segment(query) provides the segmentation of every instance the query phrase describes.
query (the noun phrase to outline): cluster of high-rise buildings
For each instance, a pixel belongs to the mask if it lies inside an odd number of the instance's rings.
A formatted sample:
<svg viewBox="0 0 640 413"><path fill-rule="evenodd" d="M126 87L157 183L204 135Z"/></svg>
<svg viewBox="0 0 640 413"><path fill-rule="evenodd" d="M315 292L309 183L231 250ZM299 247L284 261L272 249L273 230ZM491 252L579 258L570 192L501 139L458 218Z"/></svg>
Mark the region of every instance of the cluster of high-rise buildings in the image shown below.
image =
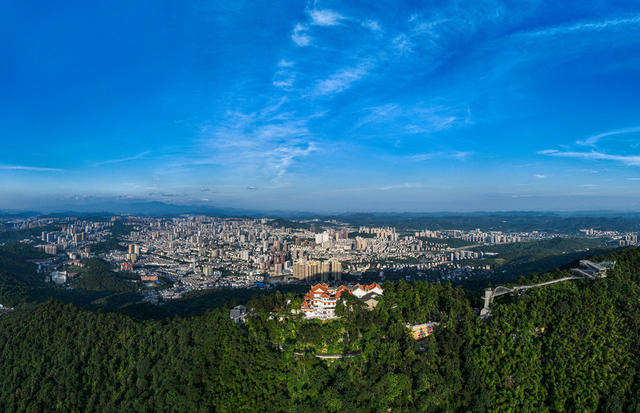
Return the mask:
<svg viewBox="0 0 640 413"><path fill-rule="evenodd" d="M376 238L386 239L390 241L398 241L398 235L395 228L391 227L386 227L382 228L376 227L372 227L360 226L358 232L358 233L363 234L368 234L375 235Z"/></svg>
<svg viewBox="0 0 640 413"><path fill-rule="evenodd" d="M106 236L108 231L113 225L113 221L99 222L80 220L67 219L65 220L58 220L48 226L54 225L60 228L56 230L42 231L39 238L43 243L36 246L42 248L44 252L51 255L55 255L64 251L75 251L96 242L102 241Z"/></svg>
<svg viewBox="0 0 640 413"><path fill-rule="evenodd" d="M293 266L293 278L300 280L311 281L315 279L319 279L323 281L326 281L330 279L335 280L340 280L342 272L342 264L336 258L328 261L304 260L296 261Z"/></svg>
<svg viewBox="0 0 640 413"><path fill-rule="evenodd" d="M131 217L114 217L100 221L84 220L71 217L43 219L0 219L1 229L28 229L32 234L31 241L54 259L64 259L70 265L80 265L80 260L94 254L94 244L107 240L117 222L119 230L118 245L105 253L101 248L99 256L120 270L135 273L141 277L164 277L171 280L172 287L157 292L159 299L176 298L189 291L212 288L239 288L268 286L273 283L341 281L345 272L357 276L363 272L408 269L436 271L441 268L455 269L483 256L478 248L451 246L469 243L481 245L497 244L549 238L557 235L540 232L504 233L499 231L414 229L399 232L393 227L355 227L334 220L330 222L318 220L290 222L285 226L278 219L241 219L186 215L172 218ZM638 234L588 229L581 232L585 237L608 237L620 245L638 245Z"/></svg>

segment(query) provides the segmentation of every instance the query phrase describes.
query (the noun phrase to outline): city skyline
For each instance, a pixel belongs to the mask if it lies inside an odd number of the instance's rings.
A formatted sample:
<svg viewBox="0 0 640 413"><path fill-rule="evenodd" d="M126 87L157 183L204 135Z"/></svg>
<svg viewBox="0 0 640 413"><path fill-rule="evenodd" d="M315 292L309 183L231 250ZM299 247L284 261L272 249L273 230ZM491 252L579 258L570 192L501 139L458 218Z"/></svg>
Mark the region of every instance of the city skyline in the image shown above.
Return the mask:
<svg viewBox="0 0 640 413"><path fill-rule="evenodd" d="M370 211L637 210L640 206L640 132L639 108L640 8L631 1L596 5L570 1L563 9L552 3L530 2L514 8L497 1L471 2L463 7L454 2L418 6L413 2L290 2L266 3L214 1L175 5L168 2L115 3L89 7L77 1L45 8L14 2L4 16L3 27L7 41L0 45L0 55L6 63L0 70L3 93L1 98L0 209L36 209L44 205L68 208L93 202L144 200L258 210L335 211Z"/></svg>

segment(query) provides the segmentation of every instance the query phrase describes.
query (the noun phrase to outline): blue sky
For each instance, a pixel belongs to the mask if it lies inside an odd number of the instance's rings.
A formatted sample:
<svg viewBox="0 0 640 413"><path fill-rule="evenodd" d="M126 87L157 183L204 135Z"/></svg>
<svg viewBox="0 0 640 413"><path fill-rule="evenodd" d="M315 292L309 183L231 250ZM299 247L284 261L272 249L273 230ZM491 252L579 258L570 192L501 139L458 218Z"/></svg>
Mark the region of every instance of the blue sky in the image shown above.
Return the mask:
<svg viewBox="0 0 640 413"><path fill-rule="evenodd" d="M415 211L640 209L640 6L637 2L447 1L280 2L276 1L115 1L89 5L85 2L7 1L0 16L0 140L0 208L21 208L72 203L76 200L136 198L248 208L324 211Z"/></svg>

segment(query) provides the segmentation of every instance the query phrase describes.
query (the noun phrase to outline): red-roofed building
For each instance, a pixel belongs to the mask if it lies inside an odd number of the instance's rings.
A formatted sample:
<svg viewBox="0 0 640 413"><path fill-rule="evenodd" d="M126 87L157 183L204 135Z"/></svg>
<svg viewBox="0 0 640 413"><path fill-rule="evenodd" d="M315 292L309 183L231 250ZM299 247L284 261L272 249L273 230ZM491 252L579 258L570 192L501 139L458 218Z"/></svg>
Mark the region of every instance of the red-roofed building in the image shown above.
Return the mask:
<svg viewBox="0 0 640 413"><path fill-rule="evenodd" d="M361 298L366 295L372 293L376 295L382 295L383 291L382 287L378 283L373 283L369 285L358 285L351 291L354 296Z"/></svg>
<svg viewBox="0 0 640 413"><path fill-rule="evenodd" d="M310 291L305 294L303 302L301 306L301 312L305 314L306 318L333 319L337 318L335 314L335 308L338 300L345 294L353 294L360 298L366 297L366 299L375 301L375 298L383 293L382 288L377 284L372 284L368 286L357 286L353 289L347 286L342 285L336 288L330 287L325 283L317 284L311 287ZM368 302L367 305L371 308L376 306ZM354 293L357 291L359 296Z"/></svg>
<svg viewBox="0 0 640 413"><path fill-rule="evenodd" d="M408 329L409 327L412 335L415 340L420 340L425 338L432 334L434 327L441 323L435 322L430 322L425 324L413 325L408 325Z"/></svg>

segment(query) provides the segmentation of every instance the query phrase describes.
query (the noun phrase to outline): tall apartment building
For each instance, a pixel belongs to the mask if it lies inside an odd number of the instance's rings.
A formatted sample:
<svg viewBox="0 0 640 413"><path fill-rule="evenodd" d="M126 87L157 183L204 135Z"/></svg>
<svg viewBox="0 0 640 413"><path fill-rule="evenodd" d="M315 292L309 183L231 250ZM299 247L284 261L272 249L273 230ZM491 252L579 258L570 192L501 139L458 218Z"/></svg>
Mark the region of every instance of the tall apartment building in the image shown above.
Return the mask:
<svg viewBox="0 0 640 413"><path fill-rule="evenodd" d="M128 253L130 254L134 254L138 255L139 253L139 246L135 244L130 244L128 247Z"/></svg>
<svg viewBox="0 0 640 413"><path fill-rule="evenodd" d="M339 261L334 259L335 260L327 261L303 260L295 262L293 268L293 275L296 279L309 281L315 278L320 278L323 280L327 280L330 276L336 279L340 278L342 271L342 265Z"/></svg>

